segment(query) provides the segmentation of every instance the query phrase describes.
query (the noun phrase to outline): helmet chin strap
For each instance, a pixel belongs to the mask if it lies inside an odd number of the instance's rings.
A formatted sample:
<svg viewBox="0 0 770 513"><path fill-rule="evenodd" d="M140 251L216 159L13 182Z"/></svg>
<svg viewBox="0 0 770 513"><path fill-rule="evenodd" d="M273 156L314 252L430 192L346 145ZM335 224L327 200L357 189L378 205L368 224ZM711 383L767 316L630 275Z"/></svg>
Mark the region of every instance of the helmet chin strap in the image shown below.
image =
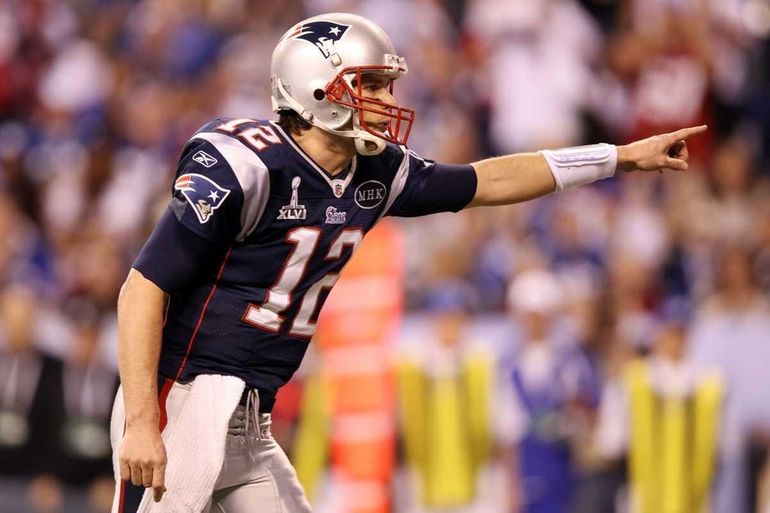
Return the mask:
<svg viewBox="0 0 770 513"><path fill-rule="evenodd" d="M356 149L358 153L364 156L374 156L383 152L386 146L386 141L362 129L361 128L357 116L353 116L353 120L354 132L357 134L353 137Z"/></svg>
<svg viewBox="0 0 770 513"><path fill-rule="evenodd" d="M383 152L386 146L385 141L377 137L369 138L358 137L354 139L355 146L358 153L363 156L376 156Z"/></svg>
<svg viewBox="0 0 770 513"><path fill-rule="evenodd" d="M353 130L340 130L334 129L321 122L317 117L313 117L309 122L315 126L329 133L339 136L353 139L356 150L360 155L367 156L374 156L380 154L386 147L386 141L372 134L361 128L358 121L358 117L354 115L352 118Z"/></svg>
<svg viewBox="0 0 770 513"><path fill-rule="evenodd" d="M353 130L340 130L334 129L322 122L288 94L288 93L279 79L275 83L285 102L305 120L315 126L327 132L338 136L350 138L354 140L355 147L358 153L364 156L373 156L382 153L386 146L386 141L372 134L361 128L357 116L353 115L352 118Z"/></svg>

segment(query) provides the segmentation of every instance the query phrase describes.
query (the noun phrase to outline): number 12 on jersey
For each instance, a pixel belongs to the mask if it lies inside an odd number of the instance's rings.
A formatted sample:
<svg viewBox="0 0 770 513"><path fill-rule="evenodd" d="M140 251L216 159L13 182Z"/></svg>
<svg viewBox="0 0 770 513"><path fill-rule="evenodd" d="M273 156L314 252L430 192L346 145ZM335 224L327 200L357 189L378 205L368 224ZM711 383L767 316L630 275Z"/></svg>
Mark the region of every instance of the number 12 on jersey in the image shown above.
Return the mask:
<svg viewBox="0 0 770 513"><path fill-rule="evenodd" d="M281 144L281 139L275 132L272 126L260 126L246 127L247 124L253 123L253 119L234 119L216 126L215 130L226 132L236 137L248 146L258 152L262 151L271 145L276 144Z"/></svg>
<svg viewBox="0 0 770 513"><path fill-rule="evenodd" d="M242 317L244 321L271 332L279 332L286 320L281 314L291 306L293 293L306 273L308 262L315 252L321 233L321 229L312 227L300 227L288 232L286 240L294 246L289 254L275 283L267 292L265 300L260 307L251 303ZM325 289L330 289L339 278L339 273L333 272L325 275L313 284L306 293L289 331L288 335L306 338L313 336L317 324L311 319L316 310L320 294ZM343 250L348 245L354 253L364 236L362 229L344 229L332 243L325 257L326 261L341 259Z"/></svg>

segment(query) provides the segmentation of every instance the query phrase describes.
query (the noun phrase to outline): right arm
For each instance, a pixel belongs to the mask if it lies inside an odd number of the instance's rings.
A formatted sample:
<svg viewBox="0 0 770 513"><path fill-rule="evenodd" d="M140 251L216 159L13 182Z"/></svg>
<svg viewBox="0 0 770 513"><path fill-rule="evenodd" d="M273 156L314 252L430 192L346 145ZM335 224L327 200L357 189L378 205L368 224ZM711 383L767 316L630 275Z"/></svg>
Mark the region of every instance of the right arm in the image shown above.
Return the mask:
<svg viewBox="0 0 770 513"><path fill-rule="evenodd" d="M159 427L160 413L157 384L167 292L179 290L198 272L220 256L222 247L197 235L178 220L172 207L162 216L136 260L121 289L118 304L118 346L119 368L125 406L126 422L124 435L119 454L120 476L138 486L152 487L155 500L159 502L164 490L166 454Z"/></svg>
<svg viewBox="0 0 770 513"><path fill-rule="evenodd" d="M124 398L126 418L125 431L119 457L121 479L131 480L136 486L153 487L155 501L159 500L163 492L166 455L159 429L159 410L157 385L158 365L161 346L163 317L166 298L164 291L133 267L121 289L118 304L118 345L119 369Z"/></svg>
<svg viewBox="0 0 770 513"><path fill-rule="evenodd" d="M170 205L157 224L133 265L121 289L118 304L118 355L126 418L125 430L119 453L120 477L139 486L152 487L154 499L159 502L164 491L166 452L159 428L160 412L157 384L162 341L166 295L182 291L190 282L217 261L242 229L242 216L250 225L257 220L242 215L244 202L242 188L229 163L212 143L196 140L186 146L178 168ZM238 144L221 135L219 144L233 152L240 148ZM193 157L204 150L209 159L207 168ZM253 169L247 169L240 163L242 175L257 175ZM258 185L254 179L252 194ZM205 203L208 209L198 208ZM268 177L265 171L259 176Z"/></svg>

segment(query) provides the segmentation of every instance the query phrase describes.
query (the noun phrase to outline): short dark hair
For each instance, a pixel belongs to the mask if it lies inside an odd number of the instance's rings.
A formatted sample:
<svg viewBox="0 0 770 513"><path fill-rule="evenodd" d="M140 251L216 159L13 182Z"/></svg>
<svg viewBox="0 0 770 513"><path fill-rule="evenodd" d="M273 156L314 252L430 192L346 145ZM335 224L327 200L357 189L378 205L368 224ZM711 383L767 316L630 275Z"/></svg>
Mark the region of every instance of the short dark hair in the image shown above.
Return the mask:
<svg viewBox="0 0 770 513"><path fill-rule="evenodd" d="M279 113L279 121L276 123L288 131L292 135L298 135L302 133L302 131L310 129L312 126L309 122L302 118L299 114L292 110L281 110Z"/></svg>

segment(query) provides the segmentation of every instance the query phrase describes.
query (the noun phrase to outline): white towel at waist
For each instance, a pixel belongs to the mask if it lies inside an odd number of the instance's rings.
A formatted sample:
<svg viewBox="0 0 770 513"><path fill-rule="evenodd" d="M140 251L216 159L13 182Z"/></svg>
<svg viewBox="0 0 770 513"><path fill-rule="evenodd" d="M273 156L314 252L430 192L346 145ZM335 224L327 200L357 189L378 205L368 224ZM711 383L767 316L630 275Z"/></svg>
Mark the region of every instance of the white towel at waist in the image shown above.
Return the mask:
<svg viewBox="0 0 770 513"><path fill-rule="evenodd" d="M203 511L212 495L223 464L229 421L240 400L245 384L241 379L233 376L211 375L199 375L194 380L177 416L169 421L162 435L168 457L165 476L165 485L167 489L159 503L153 501L151 487L146 490L138 509L138 513L199 513Z"/></svg>

